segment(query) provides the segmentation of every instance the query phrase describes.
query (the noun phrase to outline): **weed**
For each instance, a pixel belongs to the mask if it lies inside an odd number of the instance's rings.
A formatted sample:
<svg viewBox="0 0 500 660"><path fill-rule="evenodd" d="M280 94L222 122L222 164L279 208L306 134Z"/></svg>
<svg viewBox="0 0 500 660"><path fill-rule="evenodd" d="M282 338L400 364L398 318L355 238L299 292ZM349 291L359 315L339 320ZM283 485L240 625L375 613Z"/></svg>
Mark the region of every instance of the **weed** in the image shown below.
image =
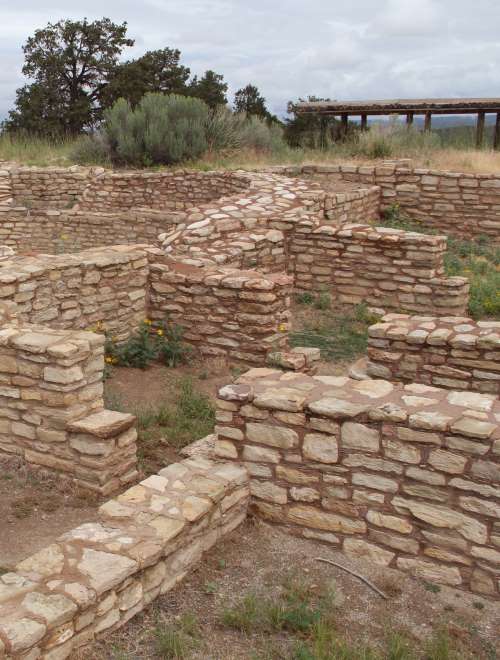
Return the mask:
<svg viewBox="0 0 500 660"><path fill-rule="evenodd" d="M177 624L163 627L157 627L155 633L156 649L159 656L165 660L183 660L190 657L191 653L199 643L199 633L197 619L192 615L184 615Z"/></svg>
<svg viewBox="0 0 500 660"><path fill-rule="evenodd" d="M479 610L483 610L485 606L483 602L479 601L474 601L472 604L474 608Z"/></svg>
<svg viewBox="0 0 500 660"><path fill-rule="evenodd" d="M365 352L367 344L367 328L379 319L368 312L366 305L362 304L346 311L328 310L318 318L314 320L305 320L303 329L290 332L290 342L292 346L307 346L320 348L323 359L332 361L351 360Z"/></svg>
<svg viewBox="0 0 500 660"><path fill-rule="evenodd" d="M204 593L208 595L212 595L216 593L217 591L217 585L215 582L211 581L206 581L203 587Z"/></svg>
<svg viewBox="0 0 500 660"><path fill-rule="evenodd" d="M146 318L127 341L118 345L113 338L106 334L105 349L106 356L105 360L107 367L111 365L133 367L143 369L147 368L153 361L159 360L170 367L175 367L185 362L192 349L183 342L183 328L166 320L156 328L152 328L152 322ZM102 326L96 326L96 331L102 330Z"/></svg>
<svg viewBox="0 0 500 660"><path fill-rule="evenodd" d="M425 582L424 584L424 588L428 591L432 593L438 593L441 591L441 587L439 585L432 583Z"/></svg>

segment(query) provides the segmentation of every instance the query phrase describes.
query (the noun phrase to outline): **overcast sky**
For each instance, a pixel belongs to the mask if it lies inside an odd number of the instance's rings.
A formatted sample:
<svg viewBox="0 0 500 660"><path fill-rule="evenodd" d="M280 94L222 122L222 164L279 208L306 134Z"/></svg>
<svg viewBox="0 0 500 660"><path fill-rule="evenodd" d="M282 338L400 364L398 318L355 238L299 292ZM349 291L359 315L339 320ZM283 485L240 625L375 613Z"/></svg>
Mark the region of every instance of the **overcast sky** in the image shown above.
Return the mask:
<svg viewBox="0 0 500 660"><path fill-rule="evenodd" d="M92 20L106 15L116 22L128 21L128 35L136 40L134 48L127 51L127 59L149 50L168 46L181 49L183 63L199 74L210 68L224 74L232 92L250 82L258 86L272 111L283 115L288 100L313 95L348 100L368 98L462 96L500 96L500 0L78 0L21 0L19 4L11 0L0 0L0 119L12 107L16 88L23 84L21 46L34 30L63 18L79 19L85 16Z"/></svg>

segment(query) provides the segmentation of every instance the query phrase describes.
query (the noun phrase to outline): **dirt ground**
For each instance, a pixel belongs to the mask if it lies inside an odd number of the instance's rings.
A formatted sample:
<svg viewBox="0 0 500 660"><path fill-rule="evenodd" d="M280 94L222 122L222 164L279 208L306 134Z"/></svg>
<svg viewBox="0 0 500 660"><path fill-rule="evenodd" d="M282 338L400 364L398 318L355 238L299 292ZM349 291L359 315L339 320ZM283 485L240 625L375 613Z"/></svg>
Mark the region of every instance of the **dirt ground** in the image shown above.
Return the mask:
<svg viewBox="0 0 500 660"><path fill-rule="evenodd" d="M43 478L28 471L15 459L5 459L0 462L0 549L0 573L12 569L20 561L48 545L60 535L85 522L90 522L96 519L96 508L100 500L85 493L79 493L70 488L65 488L58 480L51 478Z"/></svg>
<svg viewBox="0 0 500 660"><path fill-rule="evenodd" d="M158 653L155 631L174 625L187 615L194 618L199 628L198 642L182 657L200 660L243 660L291 658L292 635L282 632L269 635L254 632L242 633L227 627L221 617L222 611L250 592L277 599L284 579L292 575L307 583L313 591L328 583L335 591L334 627L337 635L353 644L367 643L377 648L391 631L402 631L411 641L416 657L421 657L423 647L434 631L443 630L447 632L457 653L436 658L475 658L492 660L499 650L500 604L450 588L429 585L393 570L349 559L325 545L287 535L277 528L251 519L206 556L195 570L173 590L160 598L123 628L90 647L80 654L81 660L139 660L176 657ZM384 600L358 579L333 566L315 561L317 557L331 559L364 575L389 596ZM355 654L338 658L369 658Z"/></svg>
<svg viewBox="0 0 500 660"><path fill-rule="evenodd" d="M58 479L41 477L29 472L15 459L0 462L0 517L2 533L0 537L0 571L10 570L20 561L49 544L60 535L85 522L90 522L96 519L97 506L103 501L83 493L76 496L72 489L65 489ZM197 362L175 369L169 369L160 365L154 365L145 370L126 368L115 368L105 384L106 399L121 410L133 412L150 407L171 403L175 401L179 378L190 376L196 389L214 398L219 387L230 382L232 375L223 364L213 361L207 361L202 364ZM179 460L179 450L162 443L157 450L155 465L164 466Z"/></svg>

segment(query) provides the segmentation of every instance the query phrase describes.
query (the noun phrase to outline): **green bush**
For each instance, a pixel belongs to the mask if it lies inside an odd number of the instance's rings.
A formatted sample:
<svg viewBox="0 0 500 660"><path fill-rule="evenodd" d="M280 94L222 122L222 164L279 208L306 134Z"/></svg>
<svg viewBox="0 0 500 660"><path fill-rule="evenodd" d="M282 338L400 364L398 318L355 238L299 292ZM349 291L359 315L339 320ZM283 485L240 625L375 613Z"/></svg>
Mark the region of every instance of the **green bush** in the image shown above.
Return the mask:
<svg viewBox="0 0 500 660"><path fill-rule="evenodd" d="M206 137L209 151L214 152L238 150L241 146L241 134L243 130L246 119L244 113L234 113L227 107L223 106L219 106L209 114L206 123Z"/></svg>
<svg viewBox="0 0 500 660"><path fill-rule="evenodd" d="M122 344L116 344L110 337L106 337L105 349L107 365L125 366L145 369L155 360L159 360L171 367L175 367L185 362L192 349L183 342L183 330L181 326L164 321L159 328L153 329L150 320L146 319L126 342Z"/></svg>
<svg viewBox="0 0 500 660"><path fill-rule="evenodd" d="M109 109L104 114L103 132L109 145L110 157L114 163L137 166L168 165L196 158L205 152L208 146L206 135L206 125L209 113L208 106L199 99L172 94L149 93L144 96L134 110L126 100L120 99Z"/></svg>
<svg viewBox="0 0 500 660"><path fill-rule="evenodd" d="M88 165L98 165L107 166L111 165L109 144L107 142L104 135L100 133L90 135L84 135L77 140L72 147L70 153L70 158L77 163Z"/></svg>

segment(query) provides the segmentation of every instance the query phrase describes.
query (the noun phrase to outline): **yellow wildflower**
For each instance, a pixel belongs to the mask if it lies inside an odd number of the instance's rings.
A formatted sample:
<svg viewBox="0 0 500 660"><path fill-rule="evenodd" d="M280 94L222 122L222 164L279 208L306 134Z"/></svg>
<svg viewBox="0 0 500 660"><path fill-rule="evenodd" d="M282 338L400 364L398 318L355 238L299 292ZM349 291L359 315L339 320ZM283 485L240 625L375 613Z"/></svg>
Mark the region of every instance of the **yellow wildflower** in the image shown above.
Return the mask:
<svg viewBox="0 0 500 660"><path fill-rule="evenodd" d="M157 335L159 336L163 336L164 333L162 329L158 329L157 331Z"/></svg>
<svg viewBox="0 0 500 660"><path fill-rule="evenodd" d="M288 328L287 324L285 323L280 323L278 327L279 331L282 332L286 332Z"/></svg>
<svg viewBox="0 0 500 660"><path fill-rule="evenodd" d="M151 319L145 318L143 322L147 325L151 325L152 323Z"/></svg>
<svg viewBox="0 0 500 660"><path fill-rule="evenodd" d="M105 359L106 363L111 364L113 363L113 358L111 356L107 356Z"/></svg>

